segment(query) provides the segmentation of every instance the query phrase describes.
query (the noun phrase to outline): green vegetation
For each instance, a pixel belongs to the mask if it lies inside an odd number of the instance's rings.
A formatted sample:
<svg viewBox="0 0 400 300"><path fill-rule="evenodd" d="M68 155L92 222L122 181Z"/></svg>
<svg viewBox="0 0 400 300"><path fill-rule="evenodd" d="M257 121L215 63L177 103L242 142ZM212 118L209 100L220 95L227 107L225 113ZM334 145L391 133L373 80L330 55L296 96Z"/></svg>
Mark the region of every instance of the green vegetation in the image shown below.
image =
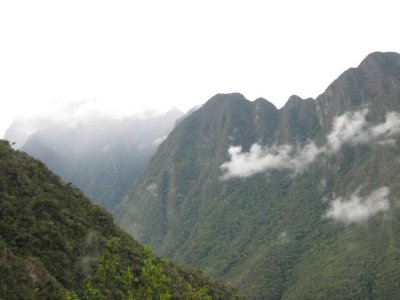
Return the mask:
<svg viewBox="0 0 400 300"><path fill-rule="evenodd" d="M65 184L41 162L30 157L23 152L13 150L6 141L0 139L0 299L64 299L69 291L74 291L69 297L92 297L98 293L108 299L123 299L133 287L132 294L135 290L147 295L170 295L171 299L180 299L187 294L189 289L201 294L202 288L207 287L205 295L215 299L240 299L235 290L224 285L212 282L198 271L186 269L153 256L126 233L113 224L113 217L103 209L91 203L80 190L69 184Z"/></svg>
<svg viewBox="0 0 400 300"><path fill-rule="evenodd" d="M288 170L274 170L245 178L238 178L222 181L220 165L230 159L227 150L231 145L240 146L247 152L253 143L270 146L286 144L300 146L312 139L318 145L325 145L334 117L347 112L369 107L368 122L374 124L383 122L385 114L390 111L399 111L400 54L375 54L368 57L359 68L347 71L340 77L316 100L303 100L294 95L280 111L264 99L249 102L240 94L217 95L181 122L172 132L153 158L140 180L118 207L115 214L117 222L140 241L150 245L157 254L165 256L173 261L201 268L213 277L232 283L252 299L400 299L399 279L400 243L400 150L398 136L391 147L374 142L356 146L346 145L338 152L315 161L301 174L296 176ZM390 210L374 215L364 223L347 225L323 218L332 200L339 197L347 197L360 187L365 195L383 186L390 188Z"/></svg>
<svg viewBox="0 0 400 300"><path fill-rule="evenodd" d="M79 293L74 292L70 293L67 298L72 300L87 299L91 299L95 300L102 299L126 299L130 300L141 299L170 299L171 295L170 290L171 278L166 275L164 269L167 262L164 258L157 262L150 248L144 247L145 256L144 263L139 275L137 277L132 267L127 267L121 263L121 258L119 254L119 238L112 238L106 242L106 253L100 256L93 275L85 279ZM179 298L190 300L192 299L205 300L209 300L212 298L206 295L207 286L197 290L192 287L190 283L186 283L184 292Z"/></svg>

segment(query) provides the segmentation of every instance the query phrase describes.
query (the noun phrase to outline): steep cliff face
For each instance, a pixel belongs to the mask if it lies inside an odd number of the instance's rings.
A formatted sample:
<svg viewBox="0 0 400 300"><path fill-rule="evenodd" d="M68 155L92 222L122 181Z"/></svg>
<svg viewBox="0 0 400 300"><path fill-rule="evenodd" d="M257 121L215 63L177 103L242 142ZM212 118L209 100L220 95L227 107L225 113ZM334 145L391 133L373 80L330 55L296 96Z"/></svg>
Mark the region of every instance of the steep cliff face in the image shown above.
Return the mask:
<svg viewBox="0 0 400 300"><path fill-rule="evenodd" d="M354 68L350 69L345 72L327 88L325 92L316 98L316 108L321 125L325 132L329 131L334 118L342 114L347 111L353 111L362 107L367 107L371 108L371 116L381 121L387 111L398 110L399 102L399 90L400 72L399 68L400 60L400 55L397 53L381 53L377 52L369 55L362 61L358 68Z"/></svg>
<svg viewBox="0 0 400 300"><path fill-rule="evenodd" d="M314 138L316 133L319 129L318 118L316 111L315 101L311 99L304 100L297 96L291 96L285 105L280 111L280 120L279 127L275 133L278 138L274 143L283 144L290 144L303 143L309 139Z"/></svg>
<svg viewBox="0 0 400 300"><path fill-rule="evenodd" d="M372 53L357 68L346 71L315 100L292 96L280 111L265 99L249 102L240 94L217 95L182 121L162 144L137 184L125 197L115 212L117 221L142 242L152 245L158 253L169 257L175 261L201 267L213 276L232 282L254 299L272 299L397 298L400 294L396 281L400 274L394 266L400 261L399 159L400 107L400 55L393 53Z"/></svg>

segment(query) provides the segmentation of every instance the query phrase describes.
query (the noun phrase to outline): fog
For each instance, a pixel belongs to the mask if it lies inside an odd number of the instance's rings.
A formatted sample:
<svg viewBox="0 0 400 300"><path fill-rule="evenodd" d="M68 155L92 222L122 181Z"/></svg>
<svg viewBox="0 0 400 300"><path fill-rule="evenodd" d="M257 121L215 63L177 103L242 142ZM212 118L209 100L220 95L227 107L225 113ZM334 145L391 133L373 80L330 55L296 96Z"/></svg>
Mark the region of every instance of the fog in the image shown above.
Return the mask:
<svg viewBox="0 0 400 300"><path fill-rule="evenodd" d="M95 101L78 101L60 109L32 118L25 117L15 121L7 131L6 138L15 144L14 146L43 161L52 170L63 178L67 182L71 182L80 188L95 202L112 211L115 206L136 181L152 155L174 127L176 120L182 117L183 113L176 109L171 109L167 112L152 110L141 111L129 116L116 112L100 110Z"/></svg>
<svg viewBox="0 0 400 300"><path fill-rule="evenodd" d="M142 121L156 119L161 116L165 115L169 112L176 112L176 117L182 116L182 112L172 107L166 108L153 109L145 107L139 107L128 109L125 107L114 107L110 103L106 103L96 100L84 100L80 101L75 101L57 105L54 104L41 112L35 111L30 114L25 112L17 116L5 133L4 138L16 143L15 148L21 148L29 137L38 131L51 133L53 130L57 136L57 128L63 131L67 129L91 130L90 139L100 138L101 134L108 136L112 134L117 135L122 131L135 130L136 137L140 135L144 138L155 139L165 138L165 134L158 136L152 125L143 126ZM110 123L120 128L110 128ZM134 128L132 126L131 122L135 123ZM114 134L109 131L115 130ZM122 127L127 125L127 129Z"/></svg>

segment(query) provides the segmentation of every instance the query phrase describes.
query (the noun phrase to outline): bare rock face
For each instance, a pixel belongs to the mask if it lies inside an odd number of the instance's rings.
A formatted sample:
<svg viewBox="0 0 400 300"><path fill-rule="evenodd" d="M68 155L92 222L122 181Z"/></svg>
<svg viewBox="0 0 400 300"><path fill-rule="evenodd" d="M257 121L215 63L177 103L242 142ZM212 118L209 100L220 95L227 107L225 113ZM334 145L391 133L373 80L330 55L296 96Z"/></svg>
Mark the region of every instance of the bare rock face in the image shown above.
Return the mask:
<svg viewBox="0 0 400 300"><path fill-rule="evenodd" d="M316 109L321 125L325 131L328 130L335 116L340 115L347 111L353 111L362 107L372 107L376 115L384 116L386 112L397 108L399 104L400 60L400 54L394 53L381 53L377 52L369 55L362 61L358 68L353 68L346 71L326 89L327 90L316 99Z"/></svg>

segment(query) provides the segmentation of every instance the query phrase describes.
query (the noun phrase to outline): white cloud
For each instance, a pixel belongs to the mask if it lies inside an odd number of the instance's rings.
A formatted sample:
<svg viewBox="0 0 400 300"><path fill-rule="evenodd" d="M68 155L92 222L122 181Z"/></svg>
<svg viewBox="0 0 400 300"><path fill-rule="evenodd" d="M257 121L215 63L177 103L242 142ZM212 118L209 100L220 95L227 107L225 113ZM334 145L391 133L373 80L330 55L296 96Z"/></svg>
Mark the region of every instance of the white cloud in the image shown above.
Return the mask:
<svg viewBox="0 0 400 300"><path fill-rule="evenodd" d="M348 143L355 145L369 143L370 141L377 140L381 144L385 144L390 143L390 138L400 133L400 114L396 112L390 112L386 114L386 121L378 124L374 126L370 126L366 120L366 117L368 113L368 109L364 109L360 111L346 113L338 117L334 120L332 132L327 136L329 151L336 152L343 144Z"/></svg>
<svg viewBox="0 0 400 300"><path fill-rule="evenodd" d="M360 196L360 188L358 189L351 195L349 199L344 199L340 197L334 200L330 203L330 207L324 217L339 222L344 223L348 225L352 223L360 223L364 222L369 218L381 212L387 211L389 209L390 205L388 198L390 191L386 186L373 191L370 195L369 195L364 198Z"/></svg>
<svg viewBox="0 0 400 300"><path fill-rule="evenodd" d="M161 144L167 137L167 135L165 135L160 137L159 137L155 139L152 143L153 145L157 146Z"/></svg>
<svg viewBox="0 0 400 300"><path fill-rule="evenodd" d="M367 108L361 111L346 113L338 117L334 120L331 133L327 137L329 147L331 151L335 151L339 150L342 144L350 142L353 143L362 143L368 141L368 138L366 134L366 130L368 125L365 118L368 112Z"/></svg>
<svg viewBox="0 0 400 300"><path fill-rule="evenodd" d="M327 135L327 141L325 145L319 147L312 141L303 146L281 145L269 147L264 147L256 143L252 145L249 152L242 152L242 147L238 146L231 146L228 150L230 157L230 161L223 163L220 168L223 172L222 179L227 179L237 177L245 178L263 172L271 170L290 170L295 175L302 172L320 156L325 155L330 155L337 152L343 144L357 145L375 142L383 146L389 146L394 144L393 136L400 134L400 114L396 112L391 112L387 113L385 122L372 126L368 124L366 117L368 113L368 108L363 110L354 112L348 112L336 118L333 123L331 132Z"/></svg>
<svg viewBox="0 0 400 300"><path fill-rule="evenodd" d="M400 114L397 112L388 112L386 116L386 121L373 127L370 129L371 133L372 136L377 137L383 137L385 140L390 138L400 133Z"/></svg>
<svg viewBox="0 0 400 300"><path fill-rule="evenodd" d="M320 151L315 144L312 142L300 149L296 149L290 145L277 146L264 148L258 144L253 144L249 152L247 153L242 153L242 147L230 147L228 151L231 157L231 160L222 164L221 168L225 173L222 177L222 179L227 179L235 177L248 177L264 171L276 169L285 169L292 170L297 173L303 171L303 169L313 162L320 153Z"/></svg>

